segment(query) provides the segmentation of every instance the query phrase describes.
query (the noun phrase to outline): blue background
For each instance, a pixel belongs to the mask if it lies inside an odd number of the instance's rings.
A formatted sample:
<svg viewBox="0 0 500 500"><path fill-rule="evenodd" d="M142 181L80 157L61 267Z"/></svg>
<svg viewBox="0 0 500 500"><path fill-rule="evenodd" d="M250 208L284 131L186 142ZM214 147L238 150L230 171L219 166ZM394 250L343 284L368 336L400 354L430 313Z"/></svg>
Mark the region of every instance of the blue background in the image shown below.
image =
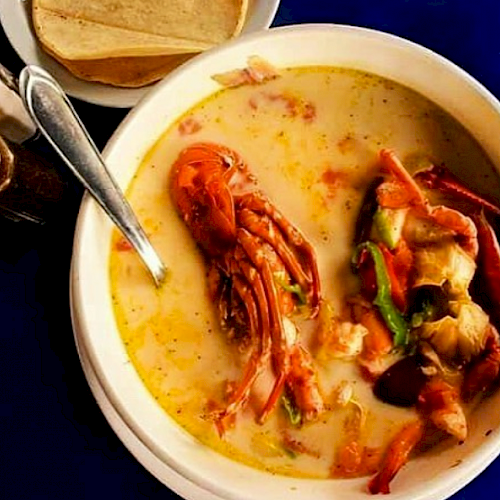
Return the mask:
<svg viewBox="0 0 500 500"><path fill-rule="evenodd" d="M68 284L72 237L82 189L68 176L68 189L71 195L64 208L52 216L44 226L34 226L0 220L0 475L0 499L39 500L74 499L173 499L177 497L149 474L130 454L110 428L95 402L82 372L73 340L69 312ZM342 0L282 0L273 25L324 22L368 27L395 34L423 45L446 57L466 70L500 98L500 3L493 0ZM74 101L75 107L98 146L102 148L114 129L126 114L126 110L109 109ZM500 485L500 459L452 498L456 500L469 500L484 496L497 498ZM0 30L0 61L18 74L23 65ZM43 142L37 146L43 154L57 162Z"/></svg>

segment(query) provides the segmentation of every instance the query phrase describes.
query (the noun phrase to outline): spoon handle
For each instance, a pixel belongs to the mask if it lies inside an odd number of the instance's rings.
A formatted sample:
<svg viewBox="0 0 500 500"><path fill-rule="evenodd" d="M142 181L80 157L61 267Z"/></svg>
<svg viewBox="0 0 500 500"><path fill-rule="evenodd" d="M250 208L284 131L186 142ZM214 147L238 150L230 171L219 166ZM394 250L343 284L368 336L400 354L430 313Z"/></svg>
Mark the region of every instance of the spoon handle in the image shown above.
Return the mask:
<svg viewBox="0 0 500 500"><path fill-rule="evenodd" d="M20 93L26 107L36 125L72 171L118 227L136 250L151 274L157 286L164 280L166 273L165 267L155 251L118 186L107 169L100 154L63 90L51 75L37 66L29 65L22 70L19 80Z"/></svg>

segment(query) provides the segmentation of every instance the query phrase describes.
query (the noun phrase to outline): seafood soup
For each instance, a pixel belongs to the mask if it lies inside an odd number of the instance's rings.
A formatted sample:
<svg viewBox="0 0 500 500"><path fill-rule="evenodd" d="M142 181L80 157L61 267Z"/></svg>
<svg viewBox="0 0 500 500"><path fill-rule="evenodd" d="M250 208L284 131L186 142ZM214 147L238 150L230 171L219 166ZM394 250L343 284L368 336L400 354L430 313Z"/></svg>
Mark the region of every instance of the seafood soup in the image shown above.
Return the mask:
<svg viewBox="0 0 500 500"><path fill-rule="evenodd" d="M481 148L464 128L432 102L399 84L362 72L331 67L285 68L263 81L222 81L221 90L191 109L170 126L142 162L128 190L128 197L157 250L172 271L165 286L155 290L139 259L119 234L113 237L110 268L115 313L120 333L134 367L159 405L193 437L230 458L271 473L314 478L351 477L377 474L370 484L371 493L383 492L410 452L420 453L436 442L450 447L467 438L467 413L491 380L478 380L474 371L490 352L496 358L496 330L489 320L487 305L477 305L469 287L479 266L480 222L472 213L477 205L471 193L469 198L428 194L437 166L446 166L446 180L459 173L461 182L492 201L500 186L496 173ZM419 184L407 172L422 172Z"/></svg>

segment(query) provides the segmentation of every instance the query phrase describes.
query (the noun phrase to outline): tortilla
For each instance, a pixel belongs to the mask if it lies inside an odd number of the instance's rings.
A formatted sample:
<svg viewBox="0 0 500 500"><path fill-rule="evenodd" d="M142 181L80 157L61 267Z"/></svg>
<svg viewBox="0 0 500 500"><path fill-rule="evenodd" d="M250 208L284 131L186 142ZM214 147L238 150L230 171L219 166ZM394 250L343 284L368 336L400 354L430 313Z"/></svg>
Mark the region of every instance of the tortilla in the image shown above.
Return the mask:
<svg viewBox="0 0 500 500"><path fill-rule="evenodd" d="M65 60L91 60L112 57L150 56L193 53L206 50L239 34L245 21L248 4L248 0L173 0L158 2L147 0L33 0L33 22L36 34L42 44L52 53Z"/></svg>
<svg viewBox="0 0 500 500"><path fill-rule="evenodd" d="M159 80L182 63L194 56L196 54L177 54L161 56L131 57L116 57L104 59L84 60L67 60L52 54L54 58L76 77L88 81L93 81L112 85L120 87L127 87L129 88L145 86Z"/></svg>

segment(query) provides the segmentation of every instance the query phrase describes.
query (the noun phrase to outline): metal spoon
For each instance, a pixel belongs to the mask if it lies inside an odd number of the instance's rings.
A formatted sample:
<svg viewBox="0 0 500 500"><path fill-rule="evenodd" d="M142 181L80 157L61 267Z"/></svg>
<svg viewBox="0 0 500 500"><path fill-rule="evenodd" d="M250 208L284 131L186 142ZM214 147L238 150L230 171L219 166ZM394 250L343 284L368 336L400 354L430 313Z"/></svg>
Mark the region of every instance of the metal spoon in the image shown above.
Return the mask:
<svg viewBox="0 0 500 500"><path fill-rule="evenodd" d="M156 286L160 286L166 276L167 270L152 246L140 224L118 186L107 169L99 152L61 87L49 73L35 65L29 65L21 71L19 79L19 91L22 99L35 124L80 181L96 200L136 250L153 278Z"/></svg>

